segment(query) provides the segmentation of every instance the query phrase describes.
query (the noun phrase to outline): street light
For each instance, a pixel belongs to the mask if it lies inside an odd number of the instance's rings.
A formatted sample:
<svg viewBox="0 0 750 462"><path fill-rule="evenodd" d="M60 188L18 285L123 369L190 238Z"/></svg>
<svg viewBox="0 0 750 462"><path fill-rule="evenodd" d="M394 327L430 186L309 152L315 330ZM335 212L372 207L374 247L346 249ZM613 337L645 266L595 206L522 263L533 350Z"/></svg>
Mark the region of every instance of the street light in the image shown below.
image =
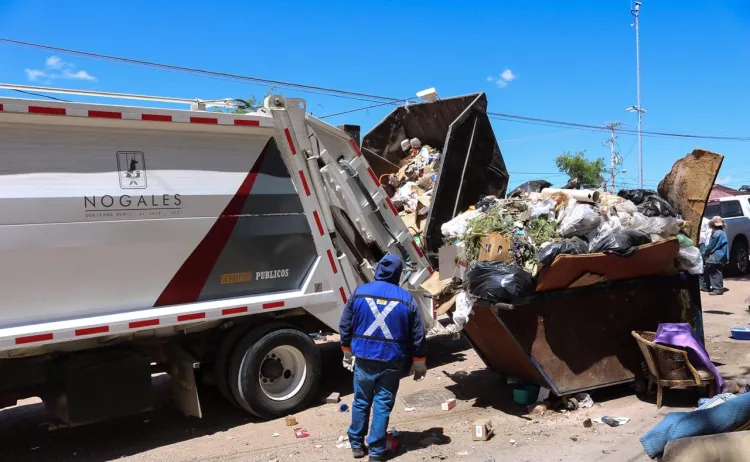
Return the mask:
<svg viewBox="0 0 750 462"><path fill-rule="evenodd" d="M638 1L636 1L631 12L634 18L634 23L631 25L635 28L636 42L636 73L637 95L637 105L632 107L631 109L638 113L638 125L637 129L638 133L638 153L639 173L638 171L639 188L643 189L643 169L642 146L642 114L646 112L642 109L641 98L640 64L639 26L639 14L642 3Z"/></svg>

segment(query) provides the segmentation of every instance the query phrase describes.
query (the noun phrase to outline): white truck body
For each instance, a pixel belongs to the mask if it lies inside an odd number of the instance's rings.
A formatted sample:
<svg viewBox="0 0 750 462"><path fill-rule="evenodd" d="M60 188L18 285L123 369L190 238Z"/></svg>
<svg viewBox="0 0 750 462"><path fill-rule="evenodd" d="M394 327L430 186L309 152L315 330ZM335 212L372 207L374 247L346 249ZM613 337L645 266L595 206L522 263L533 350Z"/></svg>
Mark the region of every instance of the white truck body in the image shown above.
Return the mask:
<svg viewBox="0 0 750 462"><path fill-rule="evenodd" d="M731 271L741 275L746 274L750 268L750 195L737 195L708 200L703 217L710 219L714 216L719 216L723 219L728 242L729 261L728 266Z"/></svg>
<svg viewBox="0 0 750 462"><path fill-rule="evenodd" d="M414 242L355 143L344 132L306 114L304 101L271 96L262 110L244 115L196 111L0 98L0 358L46 356L149 338L166 338L225 327L262 315L264 321L305 313L335 331L344 302L357 285L370 279L375 258L366 259L349 245L356 239L380 253L398 253L410 268L403 286L416 294L432 271L420 248ZM432 324L431 302L418 295L428 325ZM350 227L336 230L344 214Z"/></svg>

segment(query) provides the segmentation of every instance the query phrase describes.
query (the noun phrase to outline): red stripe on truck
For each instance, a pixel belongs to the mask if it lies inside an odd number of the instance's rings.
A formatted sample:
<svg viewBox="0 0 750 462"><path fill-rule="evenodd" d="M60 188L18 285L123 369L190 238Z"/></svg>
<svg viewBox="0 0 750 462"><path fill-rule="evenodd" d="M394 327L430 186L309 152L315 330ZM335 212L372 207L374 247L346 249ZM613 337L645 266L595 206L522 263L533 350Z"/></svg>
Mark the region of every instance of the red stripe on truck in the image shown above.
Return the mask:
<svg viewBox="0 0 750 462"><path fill-rule="evenodd" d="M334 274L337 274L338 271L335 263L335 259L331 250L327 250L327 253L329 260L331 266Z"/></svg>
<svg viewBox="0 0 750 462"><path fill-rule="evenodd" d="M347 297L345 291L343 287L340 287L339 291L342 299L343 303L346 303L347 301Z"/></svg>
<svg viewBox="0 0 750 462"><path fill-rule="evenodd" d="M156 301L154 306L161 306L190 303L197 301L222 251L229 240L238 220L238 215L241 213L248 196L251 192L265 158L266 153L274 139L271 138L242 183L235 194L204 238L185 261Z"/></svg>
<svg viewBox="0 0 750 462"><path fill-rule="evenodd" d="M216 118L204 117L190 117L190 123L201 124L210 124L214 125L218 124L218 119Z"/></svg>
<svg viewBox="0 0 750 462"><path fill-rule="evenodd" d="M205 311L200 313L195 313L183 315L178 316L177 319L178 322L188 321L192 320L205 319L206 315Z"/></svg>
<svg viewBox="0 0 750 462"><path fill-rule="evenodd" d="M245 306L244 307L240 307L224 309L222 311L222 315L230 315L244 313L248 312L248 308L249 307Z"/></svg>
<svg viewBox="0 0 750 462"><path fill-rule="evenodd" d="M359 148L356 143L353 139L349 139L349 142L352 147L355 151L358 157L361 156L362 156L362 154Z"/></svg>
<svg viewBox="0 0 750 462"><path fill-rule="evenodd" d="M54 337L53 333L46 333L42 334L33 335L29 336L19 337L15 339L15 344L19 345L22 344L34 343L36 342L52 340Z"/></svg>
<svg viewBox="0 0 750 462"><path fill-rule="evenodd" d="M66 108L39 107L41 106L28 106L28 113L38 114L61 115L66 115Z"/></svg>
<svg viewBox="0 0 750 462"><path fill-rule="evenodd" d="M278 301L276 302L272 302L263 304L262 308L265 309L270 309L284 307L285 303L284 301Z"/></svg>
<svg viewBox="0 0 750 462"><path fill-rule="evenodd" d="M415 250L418 254L421 259L424 255L423 252L420 248L415 241L412 240L412 244Z"/></svg>
<svg viewBox="0 0 750 462"><path fill-rule="evenodd" d="M0 104L0 112L4 111L4 107L3 104Z"/></svg>
<svg viewBox="0 0 750 462"><path fill-rule="evenodd" d="M142 114L140 118L144 121L155 121L168 122L172 122L173 119L171 115L149 114Z"/></svg>
<svg viewBox="0 0 750 462"><path fill-rule="evenodd" d="M325 234L324 231L321 220L317 211L313 211L313 215L317 226L321 236Z"/></svg>
<svg viewBox="0 0 750 462"><path fill-rule="evenodd" d="M303 186L306 196L310 196L311 194L306 178L304 174L303 170L299 170L299 173Z"/></svg>
<svg viewBox="0 0 750 462"><path fill-rule="evenodd" d="M292 154L295 156L296 152L290 131L287 127L284 131L285 133L286 138L291 150Z"/></svg>
<svg viewBox="0 0 750 462"><path fill-rule="evenodd" d="M76 336L83 336L109 332L109 326L100 326L96 327L86 328L76 330L75 333Z"/></svg>
<svg viewBox="0 0 750 462"><path fill-rule="evenodd" d="M234 121L234 125L239 126L260 126L260 121L256 120L239 119L235 119Z"/></svg>
<svg viewBox="0 0 750 462"><path fill-rule="evenodd" d="M88 117L97 118L120 119L122 118L122 113L120 112L105 111L89 110L88 113Z"/></svg>
<svg viewBox="0 0 750 462"><path fill-rule="evenodd" d="M380 183L378 178L372 169L368 167L367 171L375 183L377 187L380 187Z"/></svg>
<svg viewBox="0 0 750 462"><path fill-rule="evenodd" d="M132 329L145 327L156 326L160 324L160 320L158 319L149 319L151 320L146 320L130 322L128 326L128 327Z"/></svg>

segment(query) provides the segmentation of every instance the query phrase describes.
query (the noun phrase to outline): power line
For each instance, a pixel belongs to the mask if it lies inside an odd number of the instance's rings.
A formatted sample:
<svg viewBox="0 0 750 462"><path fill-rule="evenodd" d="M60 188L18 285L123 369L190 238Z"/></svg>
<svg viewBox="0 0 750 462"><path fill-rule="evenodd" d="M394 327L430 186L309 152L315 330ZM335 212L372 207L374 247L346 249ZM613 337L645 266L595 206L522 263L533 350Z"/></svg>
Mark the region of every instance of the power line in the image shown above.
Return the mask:
<svg viewBox="0 0 750 462"><path fill-rule="evenodd" d="M0 42L9 44L46 50L98 59L108 60L128 64L158 69L175 71L201 75L218 77L282 87L292 88L305 91L330 94L327 96L337 96L346 98L379 103L385 100L399 103L403 101L399 99L363 93L309 85L240 75L228 73L211 71L203 69L178 66L95 53L21 41L0 37Z"/></svg>
<svg viewBox="0 0 750 462"><path fill-rule="evenodd" d="M40 97L62 102L68 102L70 101L59 98L47 95L16 89L14 91L21 93Z"/></svg>
<svg viewBox="0 0 750 462"><path fill-rule="evenodd" d="M344 90L248 76L166 64L102 54L64 48L4 38L0 37L0 43L27 47L86 57L94 59L106 60L155 69L179 72L208 77L233 80L254 84L259 84L295 89L299 91L374 103L377 105L352 110L326 116L330 117L389 104L399 104L414 98L404 99ZM487 112L492 119L551 126L563 126L595 131L608 130L605 126L555 120L494 112ZM700 139L708 139L738 141L750 141L750 137L741 137L691 134L656 131L641 131L643 135ZM637 130L620 128L620 132L638 134Z"/></svg>

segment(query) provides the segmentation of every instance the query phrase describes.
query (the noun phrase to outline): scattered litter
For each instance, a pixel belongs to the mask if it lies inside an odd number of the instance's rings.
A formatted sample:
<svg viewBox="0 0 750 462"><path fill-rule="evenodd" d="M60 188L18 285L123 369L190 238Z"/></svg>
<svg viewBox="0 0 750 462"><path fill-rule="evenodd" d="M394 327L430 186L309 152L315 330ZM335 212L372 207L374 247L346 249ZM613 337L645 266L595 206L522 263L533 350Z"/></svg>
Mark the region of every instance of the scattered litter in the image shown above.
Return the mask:
<svg viewBox="0 0 750 462"><path fill-rule="evenodd" d="M605 423L611 427L615 427L624 425L629 422L630 418L624 417L615 417L605 416L600 419L595 419L592 421L599 423Z"/></svg>
<svg viewBox="0 0 750 462"><path fill-rule="evenodd" d="M336 392L332 392L326 399L326 403L333 404L338 403L340 400L340 393Z"/></svg>
<svg viewBox="0 0 750 462"><path fill-rule="evenodd" d="M510 439L509 442L511 446L516 447L517 447L517 443L514 439Z"/></svg>
<svg viewBox="0 0 750 462"><path fill-rule="evenodd" d="M416 408L414 407L407 407L403 409L407 412L412 412L416 410Z"/></svg>
<svg viewBox="0 0 750 462"><path fill-rule="evenodd" d="M491 437L492 433L492 423L489 419L484 421L479 421L475 422L472 426L472 435L474 441L486 441Z"/></svg>
<svg viewBox="0 0 750 462"><path fill-rule="evenodd" d="M541 403L540 404L532 405L528 406L528 415L536 416L540 417L544 415L547 410L547 406L545 404Z"/></svg>
<svg viewBox="0 0 750 462"><path fill-rule="evenodd" d="M578 435L571 435L570 438L572 441L577 442L579 441L579 439Z"/></svg>
<svg viewBox="0 0 750 462"><path fill-rule="evenodd" d="M347 441L348 441L348 435L340 435L337 439L337 443L341 443Z"/></svg>
<svg viewBox="0 0 750 462"><path fill-rule="evenodd" d="M317 443L314 447L317 449L323 448L322 447L322 445L318 444Z"/></svg>
<svg viewBox="0 0 750 462"><path fill-rule="evenodd" d="M351 449L351 445L350 442L346 441L338 444L336 444L336 448L341 449Z"/></svg>
<svg viewBox="0 0 750 462"><path fill-rule="evenodd" d="M349 406L345 403L341 403L338 408L339 412L345 413L343 412L348 412L349 408Z"/></svg>
<svg viewBox="0 0 750 462"><path fill-rule="evenodd" d="M537 396L537 403L542 403L549 398L551 391L549 388L544 387L540 387L539 392Z"/></svg>
<svg viewBox="0 0 750 462"><path fill-rule="evenodd" d="M389 432L386 436L386 450L389 451L393 452L397 451L400 446L400 442L397 440L398 436L394 436L390 433Z"/></svg>
<svg viewBox="0 0 750 462"><path fill-rule="evenodd" d="M708 409L719 405L727 401L736 397L736 395L732 393L722 393L710 398L701 398L698 403L699 405L698 410Z"/></svg>
<svg viewBox="0 0 750 462"><path fill-rule="evenodd" d="M280 433L276 432L275 432L270 436L275 437L279 437L280 435Z"/></svg>
<svg viewBox="0 0 750 462"><path fill-rule="evenodd" d="M453 409L456 407L457 403L455 398L451 398L441 404L441 409L444 411L448 411Z"/></svg>
<svg viewBox="0 0 750 462"><path fill-rule="evenodd" d="M469 455L469 452L467 451L464 451L456 453L456 455L461 456L465 456Z"/></svg>
<svg viewBox="0 0 750 462"><path fill-rule="evenodd" d="M296 427L298 428L294 428L295 436L297 438L306 438L310 436L310 433L306 430L300 427Z"/></svg>
<svg viewBox="0 0 750 462"><path fill-rule="evenodd" d="M35 446L30 448L31 451L35 451L41 448L39 446Z"/></svg>
<svg viewBox="0 0 750 462"><path fill-rule="evenodd" d="M579 409L584 409L593 407L594 403L593 399L591 397L588 393L579 393L575 395Z"/></svg>
<svg viewBox="0 0 750 462"><path fill-rule="evenodd" d="M389 429L389 434L393 436L395 438L399 438L399 433L396 429L395 427L391 427L390 431Z"/></svg>
<svg viewBox="0 0 750 462"><path fill-rule="evenodd" d="M289 416L285 418L285 422L286 426L293 426L298 424L297 418L293 416Z"/></svg>
<svg viewBox="0 0 750 462"><path fill-rule="evenodd" d="M591 419L589 418L588 417L585 421L584 419L583 426L586 428L591 428L593 424Z"/></svg>
<svg viewBox="0 0 750 462"><path fill-rule="evenodd" d="M236 437L231 436L227 436L226 439L227 440L232 440Z"/></svg>

